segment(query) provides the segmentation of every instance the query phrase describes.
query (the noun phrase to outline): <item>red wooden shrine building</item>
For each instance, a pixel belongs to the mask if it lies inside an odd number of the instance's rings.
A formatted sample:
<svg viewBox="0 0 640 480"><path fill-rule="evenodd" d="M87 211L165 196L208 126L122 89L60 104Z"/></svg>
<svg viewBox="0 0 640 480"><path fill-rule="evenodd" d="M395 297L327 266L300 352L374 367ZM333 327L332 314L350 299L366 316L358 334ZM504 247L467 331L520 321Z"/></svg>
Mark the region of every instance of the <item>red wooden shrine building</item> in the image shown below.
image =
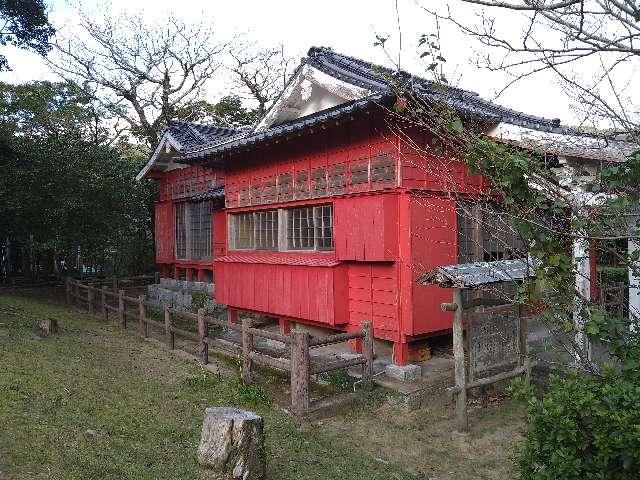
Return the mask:
<svg viewBox="0 0 640 480"><path fill-rule="evenodd" d="M412 345L430 335L451 329L452 313L441 311L440 304L451 300L451 293L438 287L417 285L416 276L435 267L474 260L459 210L462 202L472 201L482 186L482 178L471 174L461 162L434 154L428 134L405 127L399 136L390 109L398 99L383 74L392 75L428 99L442 96L465 118L479 119L489 135L509 138L566 136L572 133L557 121L530 116L489 103L471 92L452 88L444 94L428 81L389 70L321 48L312 48L266 115L251 130L241 131L173 121L139 177L159 180L160 194L156 207L156 259L166 277L215 282L215 301L228 306L232 320L237 309L277 317L285 330L292 321L339 330L358 329L362 320L373 320L374 337L392 342L395 363L407 364ZM517 252L517 242L492 242L489 234L483 241L485 257L478 260L509 258ZM568 159L580 156L574 152Z"/></svg>

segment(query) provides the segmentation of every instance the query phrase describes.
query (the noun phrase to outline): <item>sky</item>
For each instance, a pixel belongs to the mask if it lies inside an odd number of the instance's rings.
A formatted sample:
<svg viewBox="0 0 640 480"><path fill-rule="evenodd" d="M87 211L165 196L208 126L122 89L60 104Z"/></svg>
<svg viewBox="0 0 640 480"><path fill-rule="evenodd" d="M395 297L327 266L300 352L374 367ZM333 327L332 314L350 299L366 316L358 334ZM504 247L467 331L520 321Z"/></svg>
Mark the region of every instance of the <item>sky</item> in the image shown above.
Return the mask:
<svg viewBox="0 0 640 480"><path fill-rule="evenodd" d="M331 46L335 51L389 66L391 62L382 50L374 45L376 34L389 38L385 45L395 60L399 51L401 67L415 74L426 76L426 62L419 59L417 44L420 35L436 32L434 19L422 9L421 5L431 8L449 8L463 19L475 21L479 10L457 0L396 0L386 0L325 0L321 1L281 0L260 1L238 0L227 1L211 0L113 0L109 2L94 3L83 1L82 8L87 9L97 8L102 12L110 10L115 16L141 12L151 21L157 20L160 25L166 11L172 11L188 23L200 21L211 22L222 40L239 34L268 48L283 44L288 56L302 57L311 46ZM510 79L506 74L477 68L476 59L485 52L482 48L452 26L440 23L440 35L443 55L446 59L446 74L450 81L460 87L477 92L483 97L492 100ZM580 120L573 112L570 102L551 74L541 74L518 83L499 96L496 102L520 111L549 118L561 118L564 124L577 124ZM2 47L14 72L0 73L0 81L19 82L57 78L38 55L8 47ZM46 0L52 24L66 35L74 35L77 30L75 8L66 0ZM213 82L207 92L207 100L215 101L225 94L223 83ZM519 29L519 18L504 17L511 14L495 11L506 28Z"/></svg>

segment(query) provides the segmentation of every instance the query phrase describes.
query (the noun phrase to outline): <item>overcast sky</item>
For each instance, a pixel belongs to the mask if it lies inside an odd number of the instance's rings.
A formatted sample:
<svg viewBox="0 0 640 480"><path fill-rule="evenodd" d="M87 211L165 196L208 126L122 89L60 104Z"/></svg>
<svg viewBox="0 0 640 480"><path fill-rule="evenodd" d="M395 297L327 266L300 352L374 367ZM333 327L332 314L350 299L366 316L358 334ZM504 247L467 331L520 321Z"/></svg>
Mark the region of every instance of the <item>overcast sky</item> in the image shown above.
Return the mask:
<svg viewBox="0 0 640 480"><path fill-rule="evenodd" d="M187 22L202 20L211 21L218 31L220 39L227 39L240 32L266 47L282 44L290 56L302 56L312 46L328 46L339 52L390 66L390 62L379 48L374 46L376 32L384 36L390 35L388 42L389 50L397 56L399 40L395 0L329 0L317 1L285 0L256 1L242 0L223 1L173 0L112 0L110 7L107 2L98 2L101 11L110 8L116 16L142 11L150 20L161 19L166 11L173 11ZM475 66L477 55L483 53L481 47L450 26L441 25L441 38L444 56L447 60L447 76L460 87L475 91L487 99L492 99L510 79L502 73L482 70ZM560 117L567 124L577 124L579 120L572 112L569 102L551 75L542 74L519 83L500 96L497 102L521 111L550 118ZM402 68L419 75L424 75L426 64L419 59L416 47L419 34L435 32L434 20L413 0L398 0L402 41L401 60ZM14 72L0 73L0 80L15 82L55 78L49 71L44 61L35 54L3 47ZM66 36L74 32L75 12L66 0L46 0L50 10L50 19L56 28L64 30ZM448 4L456 14L470 21L474 21L477 10L457 0L424 0L424 4L441 9ZM214 101L224 94L221 85L217 83L208 89L208 100ZM518 17L507 17L502 13L504 28L519 29ZM92 2L83 1L83 8L92 8Z"/></svg>

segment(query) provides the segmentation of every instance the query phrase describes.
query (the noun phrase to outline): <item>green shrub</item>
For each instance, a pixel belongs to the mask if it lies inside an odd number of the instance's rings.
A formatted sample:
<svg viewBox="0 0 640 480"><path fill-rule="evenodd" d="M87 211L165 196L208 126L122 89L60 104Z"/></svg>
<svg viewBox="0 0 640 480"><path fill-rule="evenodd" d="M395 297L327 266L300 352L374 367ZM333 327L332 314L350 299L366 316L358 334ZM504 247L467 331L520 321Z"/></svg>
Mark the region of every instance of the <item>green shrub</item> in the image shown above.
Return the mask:
<svg viewBox="0 0 640 480"><path fill-rule="evenodd" d="M527 398L527 424L524 443L517 453L516 467L522 480L637 480L640 476L640 385L609 369L602 377L575 373L563 378L552 375L548 391L543 398L536 398L530 389L522 389L519 396Z"/></svg>

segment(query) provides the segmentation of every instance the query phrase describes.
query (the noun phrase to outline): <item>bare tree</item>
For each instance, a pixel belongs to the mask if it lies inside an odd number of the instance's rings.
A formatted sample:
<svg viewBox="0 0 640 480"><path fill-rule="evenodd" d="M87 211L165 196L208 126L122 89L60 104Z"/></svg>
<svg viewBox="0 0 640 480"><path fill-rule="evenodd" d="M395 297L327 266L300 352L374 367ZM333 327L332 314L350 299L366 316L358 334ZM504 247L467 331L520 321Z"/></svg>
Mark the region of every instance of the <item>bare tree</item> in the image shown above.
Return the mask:
<svg viewBox="0 0 640 480"><path fill-rule="evenodd" d="M65 37L63 32L54 45L58 54L48 60L54 70L66 79L90 86L99 100L110 112L126 122L131 132L150 146L156 145L161 131L177 110L201 99L206 84L219 68L221 56L228 44L218 42L211 27L200 24L188 26L174 16L167 16L163 25L145 23L141 16L129 16L116 19L105 16L96 20L94 14L80 13L81 34Z"/></svg>
<svg viewBox="0 0 640 480"><path fill-rule="evenodd" d="M440 20L452 22L464 33L477 39L486 49L479 63L492 70L510 73L513 77L505 89L522 79L542 71L553 71L586 117L599 126L604 124L629 132L636 132L640 123L640 105L634 105L638 100L629 84L640 57L640 4L633 0L459 0L464 3L482 6L476 21L470 21L448 8L444 11L433 9L429 2L423 4L425 9ZM514 16L520 16L520 23L515 20Z"/></svg>
<svg viewBox="0 0 640 480"><path fill-rule="evenodd" d="M256 117L260 118L266 111L270 103L282 89L291 73L292 58L286 55L282 45L278 48L264 49L257 48L255 44L247 44L231 52L231 63L229 67L235 78L235 85L241 89L246 91L249 99L257 103L255 110Z"/></svg>

